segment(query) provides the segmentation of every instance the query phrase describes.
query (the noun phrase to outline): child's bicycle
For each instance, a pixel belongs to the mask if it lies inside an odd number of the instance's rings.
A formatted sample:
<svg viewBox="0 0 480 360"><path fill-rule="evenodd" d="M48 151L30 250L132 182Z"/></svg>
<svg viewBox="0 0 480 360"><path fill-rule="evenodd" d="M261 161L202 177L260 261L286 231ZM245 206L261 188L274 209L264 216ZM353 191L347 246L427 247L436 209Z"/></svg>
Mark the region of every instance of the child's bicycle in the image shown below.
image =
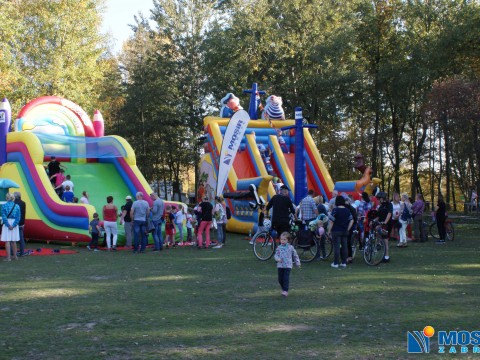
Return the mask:
<svg viewBox="0 0 480 360"><path fill-rule="evenodd" d="M446 237L445 240L453 241L455 237L454 226L454 224L452 220L448 218L446 218L444 224L446 233ZM435 216L432 216L433 221L434 222L430 224L429 231L430 235L436 240L440 240L440 237Z"/></svg>
<svg viewBox="0 0 480 360"><path fill-rule="evenodd" d="M371 230L370 230L368 235L365 239L363 254L364 260L367 265L374 266L378 265L383 259L385 255L386 251L385 244L385 240L381 237L388 234L388 230L384 229L383 226L376 221L373 221Z"/></svg>

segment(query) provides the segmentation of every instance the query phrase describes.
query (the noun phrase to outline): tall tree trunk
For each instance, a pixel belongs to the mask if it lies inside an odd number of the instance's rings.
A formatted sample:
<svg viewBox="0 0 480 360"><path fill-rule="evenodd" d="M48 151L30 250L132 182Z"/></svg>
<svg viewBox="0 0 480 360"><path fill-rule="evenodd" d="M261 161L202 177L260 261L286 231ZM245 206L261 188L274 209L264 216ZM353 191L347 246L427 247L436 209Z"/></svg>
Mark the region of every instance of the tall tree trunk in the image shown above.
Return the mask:
<svg viewBox="0 0 480 360"><path fill-rule="evenodd" d="M393 105L391 105L392 119L392 136L394 155L394 175L393 173L394 181L394 192L400 193L400 146L401 137L402 135L399 126L397 114Z"/></svg>
<svg viewBox="0 0 480 360"><path fill-rule="evenodd" d="M420 137L417 143L414 143L413 147L414 147L413 151L412 168L412 196L414 200L417 193L423 194L420 180L419 176L418 169L421 159L424 145L425 145L425 141L427 137L428 124L425 121L422 126L422 132ZM413 125L411 129L416 129Z"/></svg>
<svg viewBox="0 0 480 360"><path fill-rule="evenodd" d="M445 164L446 186L446 196L445 200L448 210L450 207L450 192L451 178L452 180L451 173L451 158L449 142L448 126L447 121L448 123L448 119L444 119L445 123L444 124L444 138L445 160Z"/></svg>

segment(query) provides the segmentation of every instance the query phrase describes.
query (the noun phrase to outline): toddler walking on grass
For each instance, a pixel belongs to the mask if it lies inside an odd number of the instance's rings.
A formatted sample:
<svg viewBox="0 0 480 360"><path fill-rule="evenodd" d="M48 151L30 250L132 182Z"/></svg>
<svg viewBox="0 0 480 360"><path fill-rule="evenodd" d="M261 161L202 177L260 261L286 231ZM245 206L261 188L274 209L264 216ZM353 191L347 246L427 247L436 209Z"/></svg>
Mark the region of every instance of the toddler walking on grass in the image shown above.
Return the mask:
<svg viewBox="0 0 480 360"><path fill-rule="evenodd" d="M278 280L282 290L281 296L288 296L289 284L290 273L294 263L299 269L301 265L300 260L296 251L294 247L290 243L292 239L291 234L287 232L283 232L280 237L280 246L277 247L276 252L274 258L277 263L278 276Z"/></svg>

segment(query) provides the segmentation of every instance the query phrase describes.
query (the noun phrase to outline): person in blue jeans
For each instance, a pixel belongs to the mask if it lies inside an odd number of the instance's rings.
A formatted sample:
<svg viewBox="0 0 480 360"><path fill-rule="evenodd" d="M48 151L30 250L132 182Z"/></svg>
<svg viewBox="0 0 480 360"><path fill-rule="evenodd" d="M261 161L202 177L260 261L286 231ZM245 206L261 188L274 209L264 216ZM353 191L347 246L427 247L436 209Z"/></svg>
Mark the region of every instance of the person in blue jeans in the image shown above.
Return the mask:
<svg viewBox="0 0 480 360"><path fill-rule="evenodd" d="M337 196L335 199L335 207L332 211L329 217L329 222L328 233L332 235L334 250L334 261L330 266L334 268L345 268L348 254L347 243L348 233L353 225L354 222L353 217L349 209L345 207L345 200L343 196ZM339 262L341 257L341 263Z"/></svg>
<svg viewBox="0 0 480 360"><path fill-rule="evenodd" d="M153 205L151 209L152 215L152 221L155 228L152 234L154 241L154 247L153 251L161 251L163 248L163 242L162 229L164 210L164 201L158 197L157 193L153 193L149 195L153 202Z"/></svg>
<svg viewBox="0 0 480 360"><path fill-rule="evenodd" d="M137 253L140 245L140 253L144 253L147 243L147 218L149 215L150 211L148 202L143 199L143 192L136 192L136 201L133 202L131 212L131 217L134 222L134 248L133 253Z"/></svg>

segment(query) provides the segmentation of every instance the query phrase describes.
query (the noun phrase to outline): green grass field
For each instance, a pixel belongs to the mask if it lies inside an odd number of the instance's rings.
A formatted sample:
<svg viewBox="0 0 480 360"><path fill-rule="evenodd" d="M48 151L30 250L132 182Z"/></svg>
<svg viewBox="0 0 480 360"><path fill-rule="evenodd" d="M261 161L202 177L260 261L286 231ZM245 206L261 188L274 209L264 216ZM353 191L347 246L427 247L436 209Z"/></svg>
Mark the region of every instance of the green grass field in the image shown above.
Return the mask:
<svg viewBox="0 0 480 360"><path fill-rule="evenodd" d="M293 270L289 298L281 298L274 261L261 262L255 259L248 243L242 236L229 234L227 246L221 249L199 250L192 248L180 248L134 255L127 251L91 253L80 246L76 255L31 256L10 262L0 262L0 359L336 359L406 359L420 356L407 354L406 333L430 325L437 330L478 330L479 290L478 276L480 272L478 232L478 222L461 226L455 241L442 246L432 243L411 243L406 249L397 249L392 241L392 262L375 267L366 266L358 254L353 264L344 270L330 268L330 261L315 262ZM437 352L435 335L432 339L432 353ZM479 357L471 352L462 359ZM39 244L29 244L28 248L36 248Z"/></svg>

